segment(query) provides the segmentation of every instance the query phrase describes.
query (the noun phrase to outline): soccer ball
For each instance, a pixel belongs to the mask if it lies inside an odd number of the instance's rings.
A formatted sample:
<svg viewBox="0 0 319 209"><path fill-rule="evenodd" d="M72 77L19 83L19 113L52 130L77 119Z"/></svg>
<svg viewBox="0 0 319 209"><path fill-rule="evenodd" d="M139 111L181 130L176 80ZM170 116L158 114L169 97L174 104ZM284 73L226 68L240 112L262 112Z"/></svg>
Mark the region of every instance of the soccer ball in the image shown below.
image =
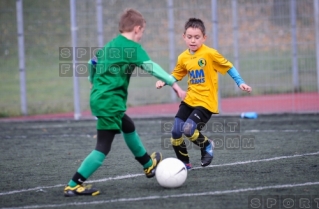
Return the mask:
<svg viewBox="0 0 319 209"><path fill-rule="evenodd" d="M187 177L187 170L183 162L176 158L166 158L159 163L156 169L156 176L155 174L158 183L163 187L168 188L174 188L182 186L182 185L185 181Z"/></svg>

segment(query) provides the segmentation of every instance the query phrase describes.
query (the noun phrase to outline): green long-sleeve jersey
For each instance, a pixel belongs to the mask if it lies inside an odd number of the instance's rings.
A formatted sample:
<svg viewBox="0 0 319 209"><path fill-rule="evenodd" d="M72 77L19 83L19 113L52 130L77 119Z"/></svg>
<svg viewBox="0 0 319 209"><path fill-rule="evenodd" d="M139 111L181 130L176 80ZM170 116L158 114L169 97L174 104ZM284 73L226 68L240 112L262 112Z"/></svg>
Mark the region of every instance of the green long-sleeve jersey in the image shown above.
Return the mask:
<svg viewBox="0 0 319 209"><path fill-rule="evenodd" d="M173 76L164 71L159 65L152 61L150 59L148 55L141 45L121 35L119 35L107 44L96 54L96 60L89 60L89 80L93 85L90 96L90 105L93 116L111 116L117 114L123 114L126 110L126 106L130 77L138 67L144 70L153 76L163 81L169 85L171 85L176 81Z"/></svg>

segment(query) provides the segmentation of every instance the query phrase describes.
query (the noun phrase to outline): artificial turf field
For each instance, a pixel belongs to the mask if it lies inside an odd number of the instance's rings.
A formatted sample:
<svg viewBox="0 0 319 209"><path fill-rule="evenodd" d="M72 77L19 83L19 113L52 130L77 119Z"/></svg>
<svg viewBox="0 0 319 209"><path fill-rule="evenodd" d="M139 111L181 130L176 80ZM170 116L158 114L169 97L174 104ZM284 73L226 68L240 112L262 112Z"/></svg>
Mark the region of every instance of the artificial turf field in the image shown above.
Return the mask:
<svg viewBox="0 0 319 209"><path fill-rule="evenodd" d="M188 208L197 209L208 208L212 209L239 208L319 208L319 114L284 114L280 115L262 115L257 119L253 120L227 116L213 116L209 123L217 122L224 125L229 122L236 123L239 128L236 133L220 129L204 129L204 133L216 141L216 147L212 164L204 168L200 168L200 152L197 148L190 146L189 153L194 169L188 172L187 180L182 187L173 189L166 189L159 186L155 178L148 179L144 176L142 168L137 162L127 148L121 135L117 135L113 142L112 149L100 169L91 176L88 182L101 190L101 194L97 196L84 196L67 198L63 196L63 189L82 161L94 148L96 139L95 120L88 120L72 121L68 120L19 122L0 122L0 208L137 208L141 209L172 208ZM156 118L152 119L134 119L136 127L145 146L150 153L154 151L161 151L164 158L176 156L166 142L166 138L169 133L164 133L167 127L163 123L172 122L172 118ZM239 140L240 144L236 144L236 139L243 139L248 136L250 137L248 141Z"/></svg>

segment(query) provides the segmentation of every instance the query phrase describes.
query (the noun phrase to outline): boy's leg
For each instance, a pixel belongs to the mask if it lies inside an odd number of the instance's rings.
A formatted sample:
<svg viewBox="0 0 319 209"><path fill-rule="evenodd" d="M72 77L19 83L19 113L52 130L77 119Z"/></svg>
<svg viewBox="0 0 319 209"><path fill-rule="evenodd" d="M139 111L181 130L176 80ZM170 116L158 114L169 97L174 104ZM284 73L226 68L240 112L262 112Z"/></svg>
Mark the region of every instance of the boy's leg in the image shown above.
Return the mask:
<svg viewBox="0 0 319 209"><path fill-rule="evenodd" d="M172 132L171 143L174 150L177 158L182 161L186 165L187 169L191 169L191 165L189 160L189 156L185 142L182 135L183 135L183 126L190 113L194 110L192 108L188 106L183 102L180 103L179 109L175 117Z"/></svg>
<svg viewBox="0 0 319 209"><path fill-rule="evenodd" d="M64 196L68 197L72 196L81 195L93 195L91 196L97 195L100 193L97 189L82 185L102 164L106 156L110 152L112 142L114 138L115 134L120 132L117 130L97 130L97 140L96 147L84 160L73 177L65 188L64 191ZM97 128L105 128L105 125L109 124L110 122L115 123L111 118L107 118L99 117L98 119Z"/></svg>
<svg viewBox="0 0 319 209"><path fill-rule="evenodd" d="M171 142L173 148L178 159L185 163L186 165L189 164L190 164L189 159L189 157L186 145L182 135L183 134L182 129L184 122L183 120L177 117L175 117L172 133Z"/></svg>
<svg viewBox="0 0 319 209"><path fill-rule="evenodd" d="M122 119L122 126L123 136L126 143L128 147L131 151L135 158L144 168L144 170L146 177L150 178L154 176L155 176L155 170L158 164L162 159L162 157L161 153L156 152L154 153L150 156L147 152L137 132L136 132L134 124L130 117L125 114L123 118Z"/></svg>
<svg viewBox="0 0 319 209"><path fill-rule="evenodd" d="M203 110L195 109L190 115L189 117L184 124L183 129L185 136L189 138L193 143L200 147L201 151L201 165L204 167L210 164L213 158L213 150L214 146L212 141L210 140L199 131L206 125L211 116L211 113L207 111Z"/></svg>

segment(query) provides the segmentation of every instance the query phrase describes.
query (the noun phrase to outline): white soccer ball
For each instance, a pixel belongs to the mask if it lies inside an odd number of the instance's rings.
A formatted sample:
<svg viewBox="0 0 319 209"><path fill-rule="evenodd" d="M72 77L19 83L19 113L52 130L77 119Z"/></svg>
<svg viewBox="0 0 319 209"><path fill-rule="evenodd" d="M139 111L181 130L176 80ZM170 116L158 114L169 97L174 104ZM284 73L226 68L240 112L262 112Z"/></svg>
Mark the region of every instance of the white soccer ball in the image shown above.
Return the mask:
<svg viewBox="0 0 319 209"><path fill-rule="evenodd" d="M186 181L187 175L187 169L184 164L183 162L176 158L166 158L159 163L156 169L156 173L155 174L158 183L163 187L170 188L174 188L182 186L185 181Z"/></svg>

